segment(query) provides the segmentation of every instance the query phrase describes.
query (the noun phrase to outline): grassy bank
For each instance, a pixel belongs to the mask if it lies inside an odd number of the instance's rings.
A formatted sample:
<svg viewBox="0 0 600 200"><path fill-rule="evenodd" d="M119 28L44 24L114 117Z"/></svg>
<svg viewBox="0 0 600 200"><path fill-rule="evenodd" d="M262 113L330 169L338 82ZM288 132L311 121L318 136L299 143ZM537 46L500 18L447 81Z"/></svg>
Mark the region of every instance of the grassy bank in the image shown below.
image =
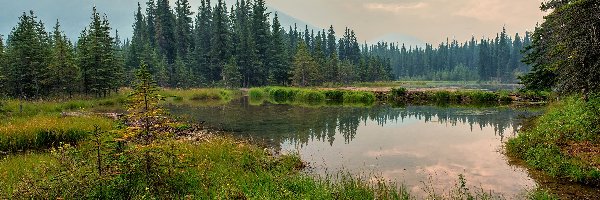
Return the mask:
<svg viewBox="0 0 600 200"><path fill-rule="evenodd" d="M128 89L123 89L117 93L104 98L76 97L69 99L52 99L29 101L22 101L15 99L3 100L0 115L3 119L0 123L0 152L12 152L34 150L41 150L64 143L74 144L87 138L93 130L95 125L105 130L109 130L115 124L111 119L95 113L101 113L124 112L128 96L132 91ZM210 105L226 103L241 94L234 91L222 89L191 89L187 90L163 89L160 93L167 100L163 103L194 105Z"/></svg>
<svg viewBox="0 0 600 200"><path fill-rule="evenodd" d="M489 91L473 90L461 90L453 91L445 90L423 91L411 91L405 88L392 88L388 95L388 99L395 103L412 104L428 104L432 103L439 104L496 104L509 103L517 101L534 102L546 101L550 98L551 94L547 92L538 92L524 91L520 92L502 91L493 92Z"/></svg>
<svg viewBox="0 0 600 200"><path fill-rule="evenodd" d="M0 161L0 198L15 199L27 199L32 198L51 199L64 198L68 199L95 198L128 199L162 198L213 199L405 199L411 197L404 189L399 189L393 184L381 180L374 183L348 175L341 176L340 181L318 179L299 172L303 164L298 156L292 155L273 157L259 147L251 144L224 137L215 137L208 142L194 143L183 141L175 141L158 143L150 147L125 146L119 151L110 148L110 140L104 140L101 156L101 168L103 173L99 173L95 143L85 143L76 148L69 146L58 148L47 154L14 155ZM152 169L147 172L144 167L144 158L149 155L152 159Z"/></svg>
<svg viewBox="0 0 600 200"><path fill-rule="evenodd" d="M349 105L372 105L377 100L375 94L372 92L354 91L344 90L325 90L301 88L279 87L265 87L261 88L251 88L248 93L251 101L259 104L263 101L268 101L277 104L297 104L320 105L342 105L340 104Z"/></svg>
<svg viewBox="0 0 600 200"><path fill-rule="evenodd" d="M531 168L542 170L552 177L563 178L582 183L600 186L600 122L600 97L595 96L586 101L578 97L569 97L560 102L556 102L550 106L545 114L534 120L532 127L525 127L517 137L510 139L506 145L507 153L511 156L524 160Z"/></svg>
<svg viewBox="0 0 600 200"><path fill-rule="evenodd" d="M105 117L95 116L63 117L59 115L37 115L30 117L23 117L9 118L0 122L0 151L9 152L32 150L39 150L44 149L64 143L68 143L73 144L86 138L94 129L96 125L105 130L111 129L113 125L113 121Z"/></svg>
<svg viewBox="0 0 600 200"><path fill-rule="evenodd" d="M192 104L211 103L222 102L226 103L235 98L239 97L241 93L238 91L216 88L206 88L204 89L187 89L183 90L175 89L164 89L159 92L159 94L167 98L167 103L180 104Z"/></svg>

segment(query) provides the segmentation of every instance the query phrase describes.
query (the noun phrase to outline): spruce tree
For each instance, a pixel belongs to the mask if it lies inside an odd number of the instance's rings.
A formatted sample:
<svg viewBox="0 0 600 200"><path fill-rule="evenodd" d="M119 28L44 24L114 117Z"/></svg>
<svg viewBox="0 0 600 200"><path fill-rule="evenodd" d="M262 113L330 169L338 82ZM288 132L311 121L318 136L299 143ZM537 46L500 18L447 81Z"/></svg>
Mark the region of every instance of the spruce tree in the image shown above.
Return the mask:
<svg viewBox="0 0 600 200"><path fill-rule="evenodd" d="M272 81L271 83L274 84L286 85L289 80L289 66L287 51L286 46L284 40L284 35L285 33L281 26L277 13L276 12L273 20L272 31L272 42L270 50L271 59L269 65L271 68L269 75Z"/></svg>
<svg viewBox="0 0 600 200"><path fill-rule="evenodd" d="M251 17L252 17L251 23L253 37L256 48L257 61L256 62L257 68L255 73L256 79L253 85L261 86L267 84L267 77L271 67L268 62L271 58L270 59L269 49L271 45L270 25L268 19L269 14L266 7L264 0L255 0L253 4L252 13Z"/></svg>
<svg viewBox="0 0 600 200"><path fill-rule="evenodd" d="M192 29L193 22L191 17L194 13L191 10L188 0L177 0L176 3L175 14L176 12L176 29L175 33L177 46L177 52L178 56L185 58L188 54L192 47L194 47L194 42L193 38Z"/></svg>
<svg viewBox="0 0 600 200"><path fill-rule="evenodd" d="M6 73L7 79L7 87L11 96L21 98L38 97L47 94L50 89L48 82L48 58L51 54L49 37L45 30L43 23L36 21L37 18L31 10L29 14L23 13L17 26L13 29L8 38L6 55L7 59Z"/></svg>
<svg viewBox="0 0 600 200"><path fill-rule="evenodd" d="M136 68L140 66L141 62L150 52L150 44L148 40L147 33L148 28L146 20L142 12L142 9L140 3L138 3L137 11L135 12L134 16L133 35L127 53L126 62L126 66L125 70L127 75L125 77L127 83L132 82L134 78L133 74ZM150 60L146 60L146 62L150 62Z"/></svg>
<svg viewBox="0 0 600 200"><path fill-rule="evenodd" d="M212 51L212 40L211 42L213 32L212 27L212 10L210 0L201 0L201 5L198 12L196 16L194 28L194 35L195 47L193 53L193 64L191 69L194 81L197 85L205 84L212 75L211 70L211 61L210 55Z"/></svg>
<svg viewBox="0 0 600 200"><path fill-rule="evenodd" d="M78 62L82 73L81 77L83 86L83 91L87 94L94 94L97 96L106 95L112 91L118 89L121 75L119 74L121 70L116 56L115 43L114 39L110 35L110 26L105 16L102 19L94 6L92 14L91 22L88 28L83 31L79 39L77 47L77 52Z"/></svg>
<svg viewBox="0 0 600 200"><path fill-rule="evenodd" d="M223 68L222 76L223 78L223 85L227 88L236 88L240 87L242 79L242 73L241 75L238 65L237 67L237 62L234 57L232 57Z"/></svg>
<svg viewBox="0 0 600 200"><path fill-rule="evenodd" d="M5 54L3 37L4 36L0 35L0 95L4 94L8 91L5 90L7 89L6 84L6 79L7 79L6 75L8 74L6 70L6 58Z"/></svg>
<svg viewBox="0 0 600 200"><path fill-rule="evenodd" d="M74 49L73 46L66 36L60 29L60 25L57 19L52 36L52 50L49 67L50 77L51 83L54 91L60 94L67 94L71 96L78 91L80 71L78 66L76 65Z"/></svg>
<svg viewBox="0 0 600 200"><path fill-rule="evenodd" d="M317 82L319 74L317 64L314 60L310 54L308 47L304 42L301 42L298 47L298 49L293 62L293 70L291 80L293 85L302 87L311 86Z"/></svg>
<svg viewBox="0 0 600 200"><path fill-rule="evenodd" d="M218 2L214 9L211 28L212 28L211 50L210 54L211 60L211 66L209 71L208 80L213 83L217 82L221 80L222 69L225 64L231 56L231 29L226 3L222 0L218 0Z"/></svg>

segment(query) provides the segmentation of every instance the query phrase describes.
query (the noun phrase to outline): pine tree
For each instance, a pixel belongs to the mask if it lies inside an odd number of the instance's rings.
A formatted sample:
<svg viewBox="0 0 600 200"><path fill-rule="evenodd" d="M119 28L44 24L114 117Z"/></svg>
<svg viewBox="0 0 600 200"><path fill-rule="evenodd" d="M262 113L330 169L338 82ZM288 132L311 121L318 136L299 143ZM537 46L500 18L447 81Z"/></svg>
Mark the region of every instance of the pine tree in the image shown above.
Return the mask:
<svg viewBox="0 0 600 200"><path fill-rule="evenodd" d="M211 60L211 64L210 73L207 80L214 83L221 80L222 69L226 62L231 56L231 30L230 21L227 12L227 7L223 0L218 0L218 2L214 9L211 28L212 28L212 39L211 50L210 54Z"/></svg>
<svg viewBox="0 0 600 200"><path fill-rule="evenodd" d="M308 47L304 42L301 42L298 47L297 53L295 56L293 63L293 69L292 76L291 80L293 85L302 87L314 85L318 79L318 70L317 63L313 59L310 54Z"/></svg>
<svg viewBox="0 0 600 200"><path fill-rule="evenodd" d="M132 38L131 43L127 49L126 66L125 70L127 75L125 77L127 83L132 82L134 78L133 74L137 67L139 67L144 57L150 54L150 44L147 35L147 31L148 29L146 20L144 17L140 3L138 3L138 8L134 15L133 35ZM150 62L150 60L146 60L146 62Z"/></svg>
<svg viewBox="0 0 600 200"><path fill-rule="evenodd" d="M258 60L255 62L257 66L255 74L257 78L253 85L261 86L267 84L267 78L271 67L268 62L271 58L270 59L269 49L271 45L270 25L268 19L269 14L266 7L264 0L255 0L253 4L252 12L251 16L252 18L251 22L252 32L254 43L256 47L256 55Z"/></svg>
<svg viewBox="0 0 600 200"><path fill-rule="evenodd" d="M195 47L193 53L193 67L191 68L194 79L197 84L198 85L206 83L208 79L212 77L211 70L211 60L210 55L212 51L212 40L211 42L213 32L212 27L212 10L210 0L201 0L201 5L198 12L196 16L194 29Z"/></svg>
<svg viewBox="0 0 600 200"><path fill-rule="evenodd" d="M87 94L94 94L98 96L106 95L112 91L118 89L121 76L119 73L122 71L119 64L116 56L115 43L114 39L110 35L110 26L105 16L102 19L94 6L92 16L92 21L87 29L83 31L79 39L77 47L77 56L82 75L81 77L83 86L83 91Z"/></svg>
<svg viewBox="0 0 600 200"><path fill-rule="evenodd" d="M190 10L191 8L189 4L188 0L176 0L176 7L175 11L176 15L176 29L175 33L177 46L177 52L178 56L183 57L187 57L189 52L194 45L192 30L192 24L193 22L191 17L194 13Z"/></svg>
<svg viewBox="0 0 600 200"><path fill-rule="evenodd" d="M166 57L167 61L168 70L169 76L169 86L175 87L178 77L175 77L175 70L174 63L177 56L176 39L175 33L176 25L176 20L169 3L169 0L158 0L156 7L156 17L155 26L157 43L159 51L162 55Z"/></svg>
<svg viewBox="0 0 600 200"><path fill-rule="evenodd" d="M157 48L157 42L156 44L157 34L156 30L157 16L157 8L156 4L154 0L148 0L147 4L146 13L146 36L151 48Z"/></svg>
<svg viewBox="0 0 600 200"><path fill-rule="evenodd" d="M42 22L36 22L37 18L31 10L29 14L23 13L18 24L9 35L7 43L7 60L6 73L8 81L7 87L10 91L8 92L14 97L26 98L31 97L39 97L46 94L50 89L48 77L48 58L51 52L49 38Z"/></svg>
<svg viewBox="0 0 600 200"><path fill-rule="evenodd" d="M242 75L242 82L243 87L250 87L250 85L256 83L255 78L262 78L255 75L258 65L258 59L256 53L256 48L253 36L252 38L251 15L250 10L252 6L249 1L243 0L237 4L235 10L232 14L234 41L234 52L239 70Z"/></svg>
<svg viewBox="0 0 600 200"><path fill-rule="evenodd" d="M337 54L337 49L335 32L333 26L331 25L328 31L327 36L327 41L326 45L327 49L327 56L331 58L333 54Z"/></svg>
<svg viewBox="0 0 600 200"><path fill-rule="evenodd" d="M271 59L269 65L271 68L269 75L272 84L286 85L289 80L289 66L287 51L286 46L284 42L284 35L285 33L281 26L277 13L276 12L273 20L272 31L272 42L270 50Z"/></svg>
<svg viewBox="0 0 600 200"><path fill-rule="evenodd" d="M64 33L60 29L60 25L57 19L52 36L52 54L51 54L49 67L51 83L53 87L53 91L63 94L73 95L73 93L78 91L80 71L78 66L76 64L73 46Z"/></svg>
<svg viewBox="0 0 600 200"><path fill-rule="evenodd" d="M0 95L3 94L4 94L8 91L5 90L7 89L6 84L6 79L7 79L6 75L8 74L6 70L7 70L6 61L5 49L4 44L3 37L4 36L0 35ZM0 108L1 110L1 106Z"/></svg>
<svg viewBox="0 0 600 200"><path fill-rule="evenodd" d="M242 79L242 75L237 65L237 61L232 57L223 68L222 76L223 78L223 85L227 88L238 88L241 84Z"/></svg>
<svg viewBox="0 0 600 200"><path fill-rule="evenodd" d="M158 93L158 88L149 71L146 64L142 62L140 67L136 73L136 80L134 84L134 91L129 98L128 113L129 113L128 117L130 122L138 122L132 124L138 124L129 127L128 133L132 133L125 136L126 138L141 139L145 145L149 145L153 139L156 139L158 135L153 134L159 129L163 127L167 121L165 116L166 114L159 103L164 100Z"/></svg>

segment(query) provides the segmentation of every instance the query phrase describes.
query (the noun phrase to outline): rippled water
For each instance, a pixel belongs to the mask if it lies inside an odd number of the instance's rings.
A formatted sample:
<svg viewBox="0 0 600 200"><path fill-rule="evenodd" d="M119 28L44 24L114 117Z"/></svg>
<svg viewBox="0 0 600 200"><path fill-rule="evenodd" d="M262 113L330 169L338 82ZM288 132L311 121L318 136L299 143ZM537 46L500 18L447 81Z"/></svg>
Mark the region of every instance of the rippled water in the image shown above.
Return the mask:
<svg viewBox="0 0 600 200"><path fill-rule="evenodd" d="M432 187L439 191L450 191L458 182L458 177L460 173L466 178L468 186L480 187L487 191L491 190L512 197L534 187L535 183L522 168L510 166L503 154L499 152L506 138L514 136L519 123L523 117L536 114L526 110L515 110L508 108L480 108L458 107L411 106L403 108L396 108L384 105L369 107L310 107L266 104L258 106L250 105L246 99L240 99L223 106L201 107L170 107L172 113L237 135L266 141L275 148L284 152L298 152L302 158L310 163L311 170L318 174L329 174L342 170L361 175L374 175L404 184L416 194L423 194L424 186Z"/></svg>

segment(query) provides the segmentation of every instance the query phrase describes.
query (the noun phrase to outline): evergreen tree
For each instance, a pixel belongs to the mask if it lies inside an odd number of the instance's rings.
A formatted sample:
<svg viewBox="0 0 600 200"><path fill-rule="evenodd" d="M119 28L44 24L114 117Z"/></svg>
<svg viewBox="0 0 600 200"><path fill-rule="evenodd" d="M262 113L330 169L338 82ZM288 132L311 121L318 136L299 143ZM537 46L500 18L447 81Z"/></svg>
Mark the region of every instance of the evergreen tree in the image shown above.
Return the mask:
<svg viewBox="0 0 600 200"><path fill-rule="evenodd" d="M314 85L317 82L319 74L317 64L313 59L310 54L308 47L304 42L301 42L298 47L297 53L295 56L293 63L293 69L292 76L291 80L293 85L302 87Z"/></svg>
<svg viewBox="0 0 600 200"><path fill-rule="evenodd" d="M141 6L138 2L138 8L134 15L133 35L132 38L131 43L127 49L126 65L125 72L126 73L125 77L126 83L132 82L134 78L134 72L136 68L140 66L141 62L144 58L150 54L150 49L151 47L147 35L147 31L148 29L146 20L143 15ZM146 62L150 62L150 60L146 58Z"/></svg>
<svg viewBox="0 0 600 200"><path fill-rule="evenodd" d="M327 36L327 41L326 45L327 49L327 55L328 57L332 57L332 55L337 54L337 49L335 32L333 26L331 25L328 31Z"/></svg>
<svg viewBox="0 0 600 200"><path fill-rule="evenodd" d="M73 93L78 91L80 73L79 68L76 64L73 46L64 33L60 29L60 25L57 19L52 36L52 50L49 67L50 75L50 83L53 87L53 91L63 94L73 95Z"/></svg>
<svg viewBox="0 0 600 200"><path fill-rule="evenodd" d="M212 27L212 10L210 0L201 0L201 5L197 14L195 21L194 35L195 41L195 46L193 54L193 61L192 74L197 84L198 85L206 83L208 79L212 77L211 68L211 64L212 60L210 57L212 50L212 40L211 42L213 32Z"/></svg>
<svg viewBox="0 0 600 200"><path fill-rule="evenodd" d="M223 85L227 88L238 88L241 84L242 79L242 75L237 65L237 61L232 56L223 69L222 75L223 79Z"/></svg>
<svg viewBox="0 0 600 200"><path fill-rule="evenodd" d="M208 77L208 81L215 83L221 80L222 68L231 56L231 39L230 22L229 17L227 13L227 7L224 1L218 0L218 2L214 9L211 28L212 28L212 40L210 58L211 56L211 64L210 73Z"/></svg>
<svg viewBox="0 0 600 200"><path fill-rule="evenodd" d="M266 7L264 0L255 0L253 4L251 25L252 29L252 33L256 50L256 54L257 58L255 76L258 78L254 80L252 85L257 85L259 86L267 84L267 80L271 66L269 66L270 57L269 50L271 44L270 25L268 19L269 14Z"/></svg>
<svg viewBox="0 0 600 200"><path fill-rule="evenodd" d="M146 34L147 40L150 44L150 47L155 48L157 48L157 42L156 44L157 34L156 30L157 16L157 8L156 4L154 0L148 0L147 4L146 13L146 24L147 22L146 29Z"/></svg>
<svg viewBox="0 0 600 200"><path fill-rule="evenodd" d="M169 0L158 0L156 7L156 19L155 24L156 36L158 48L160 53L166 57L167 61L168 70L169 76L169 86L175 87L178 77L175 77L176 73L175 72L174 62L177 55L177 45L175 33L176 25L176 20L171 8L169 4Z"/></svg>
<svg viewBox="0 0 600 200"><path fill-rule="evenodd" d="M82 75L81 75L83 91L87 94L96 94L97 96L106 95L112 91L118 89L121 75L119 74L121 65L117 64L118 62L116 55L114 38L110 37L110 26L105 16L102 19L94 6L91 20L92 21L87 29L83 31L79 39L77 47L77 54L79 66L81 70Z"/></svg>
<svg viewBox="0 0 600 200"><path fill-rule="evenodd" d="M4 91L7 89L6 84L6 79L7 79L6 75L8 74L6 71L6 59L4 43L2 34L1 36L0 34L0 96L8 91Z"/></svg>
<svg viewBox="0 0 600 200"><path fill-rule="evenodd" d="M7 65L5 70L7 78L7 87L11 96L23 98L33 97L39 97L46 94L50 88L48 77L48 58L51 54L49 37L45 30L43 23L36 21L37 18L31 10L29 14L23 13L17 26L13 29L8 38L7 43Z"/></svg>
<svg viewBox="0 0 600 200"><path fill-rule="evenodd" d="M289 78L289 66L287 51L286 46L284 42L284 35L285 33L281 26L277 13L276 12L273 20L272 31L272 35L270 53L272 59L270 61L270 71L271 83L283 85L287 85Z"/></svg>
<svg viewBox="0 0 600 200"><path fill-rule="evenodd" d="M177 54L181 57L187 57L189 52L194 45L192 30L192 24L193 22L191 17L194 13L190 10L191 8L189 4L188 0L176 0L176 29L175 33L177 46Z"/></svg>
<svg viewBox="0 0 600 200"><path fill-rule="evenodd" d="M234 42L234 47L237 65L242 76L242 83L243 87L250 87L250 85L255 83L257 67L258 67L258 61L254 39L252 36L252 29L250 20L251 16L250 10L252 6L249 1L243 0L237 4L234 13L231 13L234 24L233 26Z"/></svg>

